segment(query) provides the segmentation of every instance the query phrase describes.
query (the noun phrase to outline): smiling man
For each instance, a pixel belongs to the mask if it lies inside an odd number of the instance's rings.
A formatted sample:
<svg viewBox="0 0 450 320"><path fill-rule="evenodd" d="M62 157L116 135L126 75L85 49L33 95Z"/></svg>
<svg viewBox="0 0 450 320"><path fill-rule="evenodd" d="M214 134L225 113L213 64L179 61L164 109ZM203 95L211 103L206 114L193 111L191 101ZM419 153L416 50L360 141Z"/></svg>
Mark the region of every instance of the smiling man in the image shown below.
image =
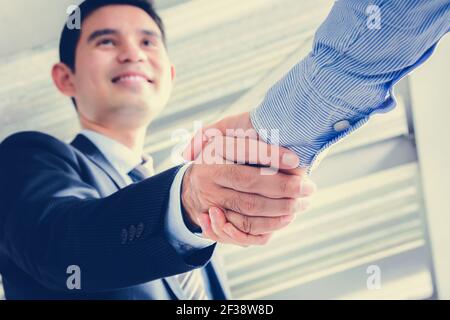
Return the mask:
<svg viewBox="0 0 450 320"><path fill-rule="evenodd" d="M11 299L224 299L229 297L225 276L215 252L216 242L231 243L243 246L265 244L273 232L288 225L306 205L305 198L314 191L314 186L303 178L300 171L284 171L297 167L300 160L292 152L256 141L257 148L267 148L278 157L266 165L277 165L278 172L273 175L261 175L258 168L235 163L254 158L249 150L243 150L244 159L222 155L218 149L215 156L232 163L227 165L197 162L175 167L154 176L151 158L142 153L147 127L167 104L176 72L167 55L163 23L149 2L134 0L87 0L81 4L81 30L64 27L60 41L60 61L52 68L52 78L59 91L72 99L77 111L82 130L70 144L39 132L22 132L7 138L0 146L0 269L3 276L6 298ZM232 138L231 142L246 146L246 138ZM77 285L69 285L75 277Z"/></svg>
<svg viewBox="0 0 450 320"><path fill-rule="evenodd" d="M169 99L175 74L175 67L170 63L165 46L165 36L161 20L154 11L149 14L141 8L131 5L101 6L83 21L82 29L75 50L73 50L74 38L77 34L75 31L65 28L61 39L60 48L61 63L54 66L52 73L56 85L61 92L70 97L75 97L79 117L82 127L99 132L119 141L131 149L142 147L147 125L161 112ZM86 10L81 6L81 14L86 15ZM100 4L103 1L87 1Z"/></svg>

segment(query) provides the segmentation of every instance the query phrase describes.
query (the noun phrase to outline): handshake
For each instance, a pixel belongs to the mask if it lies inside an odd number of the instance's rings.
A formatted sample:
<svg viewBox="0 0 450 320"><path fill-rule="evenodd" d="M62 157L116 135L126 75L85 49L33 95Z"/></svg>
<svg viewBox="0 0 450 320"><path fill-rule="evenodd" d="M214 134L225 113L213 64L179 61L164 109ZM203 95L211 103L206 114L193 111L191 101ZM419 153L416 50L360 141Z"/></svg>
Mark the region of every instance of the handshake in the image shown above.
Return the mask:
<svg viewBox="0 0 450 320"><path fill-rule="evenodd" d="M284 228L294 220L297 214L306 210L309 205L308 199L316 190L314 183L307 178L305 170L298 168L300 160L294 152L281 147L267 144L260 140L251 123L249 113L226 118L198 132L183 153L184 158L193 162L184 175L181 194L182 204L191 223L201 228L203 236L217 242L234 244L246 247L250 245L264 245L269 241L274 231Z"/></svg>

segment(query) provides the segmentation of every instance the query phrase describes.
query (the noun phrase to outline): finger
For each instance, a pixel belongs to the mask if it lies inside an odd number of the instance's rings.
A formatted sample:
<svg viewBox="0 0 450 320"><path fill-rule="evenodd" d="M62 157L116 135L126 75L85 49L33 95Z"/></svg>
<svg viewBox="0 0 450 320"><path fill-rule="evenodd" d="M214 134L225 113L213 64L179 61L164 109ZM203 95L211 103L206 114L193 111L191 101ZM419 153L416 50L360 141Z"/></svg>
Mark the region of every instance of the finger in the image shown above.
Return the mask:
<svg viewBox="0 0 450 320"><path fill-rule="evenodd" d="M301 195L304 197L309 197L316 193L317 191L317 186L309 177L305 176L304 176L302 180L301 191Z"/></svg>
<svg viewBox="0 0 450 320"><path fill-rule="evenodd" d="M206 238L210 239L217 242L218 241L218 237L213 231L211 225L210 219L208 215L209 214L202 214L198 216L198 221L200 226L202 230L202 235Z"/></svg>
<svg viewBox="0 0 450 320"><path fill-rule="evenodd" d="M211 139L211 144L214 145L216 152L226 159L237 163L246 164L257 164L262 166L280 169L294 169L298 167L300 163L300 160L296 154L289 150L280 146L270 145L261 140L257 140L247 137L216 136Z"/></svg>
<svg viewBox="0 0 450 320"><path fill-rule="evenodd" d="M249 112L243 112L245 113L227 117L196 132L194 136L182 154L185 160L190 161L196 159L211 137L219 135L223 136L227 135L244 137L245 136L254 139L258 139L258 135L251 122Z"/></svg>
<svg viewBox="0 0 450 320"><path fill-rule="evenodd" d="M226 222L225 216L220 211L213 207L208 210L211 223L211 227L213 232L221 239L226 240L230 242L234 242L233 241L227 234L223 232L223 229L222 229Z"/></svg>
<svg viewBox="0 0 450 320"><path fill-rule="evenodd" d="M251 245L264 245L268 243L272 236L272 233L262 234L264 235L258 235L256 236L243 233L237 229L234 225L228 222L224 227L224 232L228 234L231 238L235 239L241 243L248 243Z"/></svg>
<svg viewBox="0 0 450 320"><path fill-rule="evenodd" d="M247 234L255 235L259 235L263 234L270 233L283 228L290 224L295 218L297 214L288 215L277 217L251 217L243 215L233 211L227 210L225 213L226 220L234 225L238 229L243 232Z"/></svg>
<svg viewBox="0 0 450 320"><path fill-rule="evenodd" d="M204 133L203 129L201 129L194 134L194 136L189 143L182 153L182 156L185 160L190 161L194 160L196 158L206 145L208 143L209 139Z"/></svg>
<svg viewBox="0 0 450 320"><path fill-rule="evenodd" d="M246 234L242 232L226 221L224 212L222 209L215 207L211 207L213 215L215 214L218 218L215 218L220 225L225 234L227 234L229 238L239 245L246 247L250 245L262 245L267 243L271 236L271 234L259 235L254 235Z"/></svg>
<svg viewBox="0 0 450 320"><path fill-rule="evenodd" d="M255 194L238 192L231 189L223 188L215 195L215 199L212 199L212 202L217 204L217 206L226 209L250 216L256 216L269 217L293 214L298 208L298 201L303 201L303 199L296 199L288 198L274 199Z"/></svg>
<svg viewBox="0 0 450 320"><path fill-rule="evenodd" d="M222 236L215 232L213 228L213 224L212 220L208 214L202 214L199 219L199 223L202 229L202 232L203 236L217 242L224 243L230 243L238 245L242 245L232 239L225 233L224 232Z"/></svg>
<svg viewBox="0 0 450 320"><path fill-rule="evenodd" d="M209 214L211 222L212 229L215 234L219 236L220 242L232 243L233 244L243 246L247 246L247 244L241 243L239 243L230 237L223 230L224 227L227 222L224 213L220 209L213 207L209 209Z"/></svg>
<svg viewBox="0 0 450 320"><path fill-rule="evenodd" d="M298 167L300 168L290 169L279 169L280 172L287 174L301 176L307 176L308 172L308 168L304 168Z"/></svg>
<svg viewBox="0 0 450 320"><path fill-rule="evenodd" d="M308 178L300 176L281 173L280 172L273 175L261 175L259 169L254 167L234 164L219 168L222 172L218 174L215 182L220 186L238 191L257 194L271 198L296 198L310 196L315 192L316 188L315 184Z"/></svg>

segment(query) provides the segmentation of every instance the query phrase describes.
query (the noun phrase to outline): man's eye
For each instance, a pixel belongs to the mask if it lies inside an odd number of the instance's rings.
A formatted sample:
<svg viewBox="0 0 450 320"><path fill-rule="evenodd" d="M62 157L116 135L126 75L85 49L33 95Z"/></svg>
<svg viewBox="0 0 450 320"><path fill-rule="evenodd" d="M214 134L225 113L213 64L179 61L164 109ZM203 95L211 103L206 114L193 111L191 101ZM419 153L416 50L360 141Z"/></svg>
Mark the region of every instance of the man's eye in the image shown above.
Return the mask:
<svg viewBox="0 0 450 320"><path fill-rule="evenodd" d="M146 46L153 46L154 44L155 43L150 40L146 39L147 40L143 40L143 45Z"/></svg>
<svg viewBox="0 0 450 320"><path fill-rule="evenodd" d="M98 45L115 45L115 44L114 40L110 39L102 39L104 40L100 40L97 44Z"/></svg>

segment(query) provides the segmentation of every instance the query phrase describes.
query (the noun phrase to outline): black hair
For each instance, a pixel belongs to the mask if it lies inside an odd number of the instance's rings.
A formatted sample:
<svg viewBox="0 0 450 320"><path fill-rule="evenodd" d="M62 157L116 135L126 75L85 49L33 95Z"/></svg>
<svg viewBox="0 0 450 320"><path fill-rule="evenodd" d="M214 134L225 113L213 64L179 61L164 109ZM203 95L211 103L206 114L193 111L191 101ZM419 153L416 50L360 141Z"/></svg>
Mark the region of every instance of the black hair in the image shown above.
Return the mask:
<svg viewBox="0 0 450 320"><path fill-rule="evenodd" d="M166 44L165 28L162 20L155 10L152 0L86 0L78 6L79 12L81 16L80 19L80 27L85 19L89 17L93 12L105 6L112 5L129 5L137 7L145 11L154 21L160 29L163 43ZM81 28L70 28L68 22L74 12L69 15L67 22L64 26L60 37L59 48L59 54L60 62L66 64L75 73L76 50L81 34ZM74 98L71 99L76 109L76 103Z"/></svg>

